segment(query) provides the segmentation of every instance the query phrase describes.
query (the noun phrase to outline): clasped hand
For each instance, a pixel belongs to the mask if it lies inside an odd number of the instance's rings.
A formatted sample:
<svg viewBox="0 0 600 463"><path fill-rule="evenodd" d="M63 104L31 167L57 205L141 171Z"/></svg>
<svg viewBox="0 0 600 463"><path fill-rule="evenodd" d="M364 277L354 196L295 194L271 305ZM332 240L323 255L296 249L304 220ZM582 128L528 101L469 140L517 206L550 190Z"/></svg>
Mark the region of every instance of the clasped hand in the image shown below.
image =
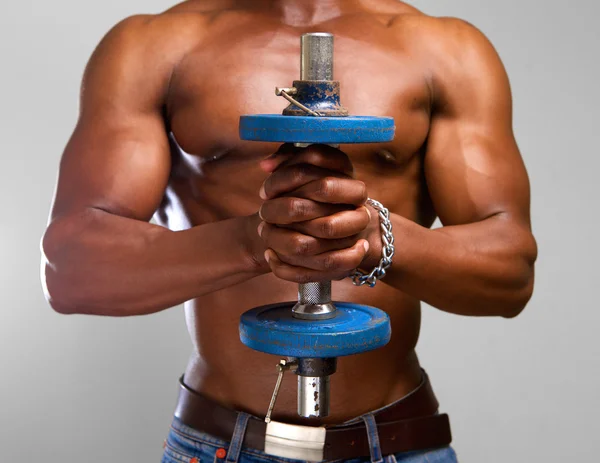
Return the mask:
<svg viewBox="0 0 600 463"><path fill-rule="evenodd" d="M278 152L261 162L261 168L270 174L261 187L260 196L264 201L259 211L261 221L258 232L266 247L265 257L273 273L281 279L301 283L340 280L350 275L355 269L363 266L367 260L374 260L380 240L377 214L365 204L368 197L366 185L354 177L354 169L347 155L340 150L324 145L312 145L306 148L296 148L286 143Z"/></svg>

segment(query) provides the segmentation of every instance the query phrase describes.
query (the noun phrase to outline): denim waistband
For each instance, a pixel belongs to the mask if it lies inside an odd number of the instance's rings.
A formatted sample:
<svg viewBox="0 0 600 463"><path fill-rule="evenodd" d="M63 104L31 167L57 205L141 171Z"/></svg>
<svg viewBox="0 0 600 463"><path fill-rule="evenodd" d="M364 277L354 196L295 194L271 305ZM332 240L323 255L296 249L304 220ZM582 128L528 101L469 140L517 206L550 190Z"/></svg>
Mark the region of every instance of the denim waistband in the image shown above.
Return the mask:
<svg viewBox="0 0 600 463"><path fill-rule="evenodd" d="M167 442L168 451L176 451L178 455L187 456L193 462L193 456L199 453L210 449L213 453L220 449L222 454L227 450L227 457L224 463L237 463L244 439L246 425L249 420L261 420L260 418L243 413L239 413L236 425L231 437L227 441L223 439L225 433L217 433L218 437L187 425L175 417L172 424L172 429ZM378 415L408 399L427 382L427 375L423 370L420 384L410 393L392 403L379 408L336 425L325 426L331 428L350 426L362 421L365 425L373 462L381 463L382 457L375 421ZM257 449L244 448L245 453L249 452L257 457L281 461L296 461L278 457L272 457ZM182 377L181 382L184 389L191 390L185 386ZM199 394L192 391L195 395Z"/></svg>

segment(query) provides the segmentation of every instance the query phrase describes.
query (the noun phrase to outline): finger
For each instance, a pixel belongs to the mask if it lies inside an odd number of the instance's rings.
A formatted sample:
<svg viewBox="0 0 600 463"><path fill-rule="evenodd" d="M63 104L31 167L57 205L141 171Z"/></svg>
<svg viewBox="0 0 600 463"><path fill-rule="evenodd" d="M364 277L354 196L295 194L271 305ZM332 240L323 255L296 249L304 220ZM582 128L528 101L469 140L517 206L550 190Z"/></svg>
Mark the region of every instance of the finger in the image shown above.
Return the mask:
<svg viewBox="0 0 600 463"><path fill-rule="evenodd" d="M319 144L312 144L305 148L297 148L292 145L287 144L282 146L278 152L261 162L261 167L268 172L272 172L284 165L303 164L310 164L327 169L344 173L353 177L354 171L353 166L348 155L338 149L327 145Z"/></svg>
<svg viewBox="0 0 600 463"><path fill-rule="evenodd" d="M295 154L299 149L295 147L292 143L287 143L280 146L277 151L266 158L260 161L259 166L265 171L269 173L274 171L282 163L289 157Z"/></svg>
<svg viewBox="0 0 600 463"><path fill-rule="evenodd" d="M259 196L263 199L269 199L294 190L307 184L325 177L350 179L350 177L343 173L330 170L308 164L296 164L292 165L286 165L279 168L266 179L260 189Z"/></svg>
<svg viewBox="0 0 600 463"><path fill-rule="evenodd" d="M364 206L352 211L343 211L330 216L318 218L307 222L301 222L286 226L286 228L294 230L303 234L318 238L329 239L335 239L346 238L360 233L366 229L370 222L370 216L368 210Z"/></svg>
<svg viewBox="0 0 600 463"><path fill-rule="evenodd" d="M345 210L349 210L352 206L336 204L331 204L319 203L308 199L292 197L282 197L269 200L264 202L259 211L259 215L263 221L273 224L282 225L308 221L321 217L329 216Z"/></svg>
<svg viewBox="0 0 600 463"><path fill-rule="evenodd" d="M367 189L365 183L361 181L352 179L332 177L324 177L313 181L294 190L289 194L297 197L301 197L324 203L341 204L350 204L358 206L364 205L368 198Z"/></svg>
<svg viewBox="0 0 600 463"><path fill-rule="evenodd" d="M335 250L311 256L302 255L289 255L277 253L277 257L282 263L296 267L300 267L323 272L331 273L333 275L344 275L348 274L360 266L364 260L369 249L369 245L367 241L361 239L348 248Z"/></svg>
<svg viewBox="0 0 600 463"><path fill-rule="evenodd" d="M348 270L320 271L308 268L290 265L282 261L273 250L269 249L265 253L265 257L274 275L283 280L304 284L311 282L322 282L334 280L339 280L351 275L354 269ZM363 253L365 248L362 243L357 243L358 247L363 249Z"/></svg>
<svg viewBox="0 0 600 463"><path fill-rule="evenodd" d="M272 249L280 256L298 257L313 256L335 250L348 249L355 245L356 241L356 237L352 237L335 240L324 240L302 234L296 231L279 227L262 222L262 226L259 226L259 234L265 244L265 247Z"/></svg>
<svg viewBox="0 0 600 463"><path fill-rule="evenodd" d="M354 169L351 161L347 154L337 148L332 147L328 145L318 144L313 144L301 149L292 156L288 156L282 165L309 164L327 169L344 173L350 176L354 175Z"/></svg>

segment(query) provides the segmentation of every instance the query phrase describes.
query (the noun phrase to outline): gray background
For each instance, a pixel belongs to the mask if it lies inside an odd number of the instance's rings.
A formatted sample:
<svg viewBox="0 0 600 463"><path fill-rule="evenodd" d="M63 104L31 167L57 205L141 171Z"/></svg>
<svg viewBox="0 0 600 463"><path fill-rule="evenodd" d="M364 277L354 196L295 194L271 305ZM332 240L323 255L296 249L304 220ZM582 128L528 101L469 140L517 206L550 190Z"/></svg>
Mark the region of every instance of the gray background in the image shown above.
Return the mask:
<svg viewBox="0 0 600 463"><path fill-rule="evenodd" d="M600 344L594 339L600 319L594 295L598 278L597 201L600 85L598 16L600 9L596 1L461 0L413 3L430 14L459 16L479 26L496 45L507 67L514 88L516 134L532 179L533 220L540 251L535 295L528 309L516 320L461 318L425 308L419 353L432 378L444 409L452 415L456 447L462 462L595 462L600 383L599 370ZM118 20L135 12L157 12L171 4L165 0L106 0L99 2L64 0L4 0L0 5L0 165L2 208L0 224L0 461L99 462L158 461L174 406L177 378L184 368L190 348L180 307L151 317L124 320L60 316L50 311L43 298L38 277L39 245L51 199L59 157L76 119L79 81L85 62L101 36Z"/></svg>

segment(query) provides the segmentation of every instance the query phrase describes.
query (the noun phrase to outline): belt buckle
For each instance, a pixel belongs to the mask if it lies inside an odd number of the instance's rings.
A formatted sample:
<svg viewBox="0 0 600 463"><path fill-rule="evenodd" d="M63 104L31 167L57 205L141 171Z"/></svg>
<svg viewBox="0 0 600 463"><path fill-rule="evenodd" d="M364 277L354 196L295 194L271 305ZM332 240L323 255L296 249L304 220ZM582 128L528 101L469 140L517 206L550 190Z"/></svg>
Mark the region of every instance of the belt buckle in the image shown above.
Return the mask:
<svg viewBox="0 0 600 463"><path fill-rule="evenodd" d="M282 423L274 421L270 421L267 425L265 440L265 453L273 456L315 462L321 462L324 458L324 452L326 431L326 427L312 427Z"/></svg>

